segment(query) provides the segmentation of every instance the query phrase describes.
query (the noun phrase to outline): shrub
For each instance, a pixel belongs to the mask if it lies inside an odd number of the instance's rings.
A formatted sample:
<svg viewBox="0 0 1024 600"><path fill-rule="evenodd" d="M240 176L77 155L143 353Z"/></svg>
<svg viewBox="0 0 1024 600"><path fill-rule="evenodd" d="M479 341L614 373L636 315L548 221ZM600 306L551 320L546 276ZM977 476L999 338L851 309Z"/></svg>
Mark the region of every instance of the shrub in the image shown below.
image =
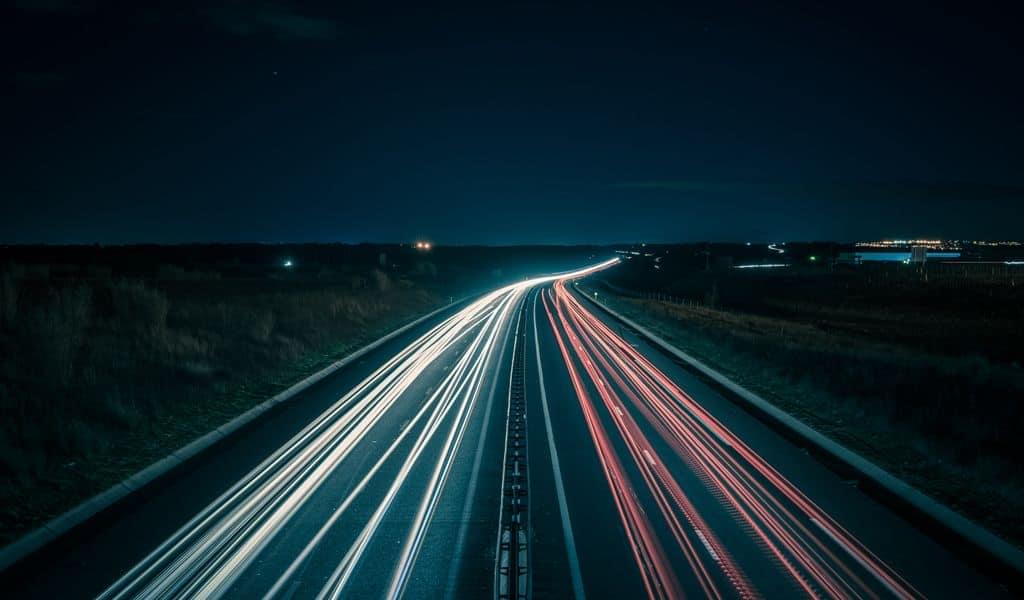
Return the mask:
<svg viewBox="0 0 1024 600"><path fill-rule="evenodd" d="M115 312L122 325L130 331L144 334L153 337L159 336L166 328L168 309L168 301L164 294L156 290L149 289L141 283L135 282L118 282L112 286L112 300Z"/></svg>
<svg viewBox="0 0 1024 600"><path fill-rule="evenodd" d="M386 292L390 290L391 286L391 281L387 274L375 268L372 273L376 289L381 292Z"/></svg>
<svg viewBox="0 0 1024 600"><path fill-rule="evenodd" d="M60 386L68 386L74 371L74 361L83 342L86 329L89 324L91 304L91 290L83 286L49 289L44 302L33 305L19 322L19 335L29 372L42 382Z"/></svg>
<svg viewBox="0 0 1024 600"><path fill-rule="evenodd" d="M16 322L17 314L18 292L17 283L9 272L5 270L0 278L0 327L6 327L11 326Z"/></svg>
<svg viewBox="0 0 1024 600"><path fill-rule="evenodd" d="M275 319L272 311L264 309L250 312L251 318L248 328L248 333L250 337L259 342L265 342L269 339L274 327Z"/></svg>

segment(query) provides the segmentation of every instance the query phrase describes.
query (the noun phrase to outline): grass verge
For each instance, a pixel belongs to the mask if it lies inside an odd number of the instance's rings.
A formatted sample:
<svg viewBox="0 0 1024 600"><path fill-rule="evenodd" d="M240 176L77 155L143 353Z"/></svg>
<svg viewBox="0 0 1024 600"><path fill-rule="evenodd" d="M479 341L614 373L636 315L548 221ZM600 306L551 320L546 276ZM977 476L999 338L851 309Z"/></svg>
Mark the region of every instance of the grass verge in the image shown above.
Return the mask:
<svg viewBox="0 0 1024 600"><path fill-rule="evenodd" d="M4 272L0 297L0 347L5 357L0 374L0 407L5 415L0 430L0 544L8 543L82 501L102 491L315 372L408 321L446 303L448 299L375 271L352 280L188 279L177 277L148 279L96 278L34 279L22 273Z"/></svg>

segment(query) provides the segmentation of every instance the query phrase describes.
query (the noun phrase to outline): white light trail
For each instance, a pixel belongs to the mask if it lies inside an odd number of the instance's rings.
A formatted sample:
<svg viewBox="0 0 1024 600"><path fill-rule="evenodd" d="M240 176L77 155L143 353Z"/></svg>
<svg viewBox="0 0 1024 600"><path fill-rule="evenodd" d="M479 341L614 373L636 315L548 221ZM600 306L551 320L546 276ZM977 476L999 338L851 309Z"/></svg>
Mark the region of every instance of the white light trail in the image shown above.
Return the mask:
<svg viewBox="0 0 1024 600"><path fill-rule="evenodd" d="M578 271L530 279L490 292L443 321L386 362L207 507L103 592L101 599L134 598L222 597L358 446L361 456L375 452L372 465L344 497L329 500L337 507L275 578L264 597L279 595L356 500L374 503L367 521L320 592L320 597L340 598L400 490L421 494L398 557L387 589L387 597L399 597L403 593L462 442L472 420L481 390L515 313L529 288L558 279L574 279L619 262L614 259ZM444 356L455 358L455 364L425 401L409 391ZM369 485L394 460L399 460L397 471L387 470L391 484L381 499L364 496ZM413 406L422 403L400 429L388 429L384 418L396 408ZM410 476L424 460L433 460L426 483L412 483ZM370 431L394 436L381 450L366 447ZM438 440L442 445L436 454L424 451ZM410 436L414 440L410 449L405 442ZM274 565L260 564L264 571Z"/></svg>

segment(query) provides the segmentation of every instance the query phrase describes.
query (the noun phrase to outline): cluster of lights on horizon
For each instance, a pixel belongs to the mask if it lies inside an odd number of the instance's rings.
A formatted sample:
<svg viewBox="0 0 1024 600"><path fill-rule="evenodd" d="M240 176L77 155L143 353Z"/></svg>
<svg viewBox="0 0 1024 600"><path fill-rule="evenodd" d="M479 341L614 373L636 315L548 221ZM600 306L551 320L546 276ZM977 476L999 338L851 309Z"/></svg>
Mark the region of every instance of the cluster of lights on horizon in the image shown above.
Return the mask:
<svg viewBox="0 0 1024 600"><path fill-rule="evenodd" d="M892 248L923 247L931 249L960 249L966 245L989 247L1018 247L1024 245L1021 241L1001 240L953 240L931 239L893 239L889 240L863 241L854 243L856 247L875 248L883 248L888 249Z"/></svg>
<svg viewBox="0 0 1024 600"><path fill-rule="evenodd" d="M960 246L954 242L948 242L943 240L933 239L895 239L893 240L883 240L860 242L855 243L855 247L890 249L895 248L924 247L930 249L942 249Z"/></svg>
<svg viewBox="0 0 1024 600"><path fill-rule="evenodd" d="M1015 247L1024 245L1024 243L1017 241L979 241L975 240L968 243L979 246L994 246L992 247L1008 246Z"/></svg>

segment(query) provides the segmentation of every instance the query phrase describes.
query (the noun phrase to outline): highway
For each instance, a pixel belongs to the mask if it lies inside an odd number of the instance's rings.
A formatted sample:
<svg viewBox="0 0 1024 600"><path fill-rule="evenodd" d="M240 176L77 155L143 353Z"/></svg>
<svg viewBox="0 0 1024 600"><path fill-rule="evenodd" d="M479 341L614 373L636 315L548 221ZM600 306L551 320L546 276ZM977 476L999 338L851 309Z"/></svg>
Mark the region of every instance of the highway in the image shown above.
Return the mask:
<svg viewBox="0 0 1024 600"><path fill-rule="evenodd" d="M1005 593L945 549L588 304L568 283L612 262L569 274L536 278L507 286L445 313L336 374L205 455L191 467L3 580L4 597L174 598L179 597L296 598L494 598L498 589L532 598L821 597L997 597Z"/></svg>
<svg viewBox="0 0 1024 600"><path fill-rule="evenodd" d="M545 530L560 527L565 534L549 538L548 544L562 547L563 562L550 574L534 569L534 581L551 578L552 597L595 595L619 597L960 597L998 596L1001 591L910 525L862 493L586 302L568 285L561 281L535 295L530 308L535 325L536 377L529 383L540 406L532 410L550 418L531 446L532 474L545 474L543 485L533 484L533 527L546 514Z"/></svg>

